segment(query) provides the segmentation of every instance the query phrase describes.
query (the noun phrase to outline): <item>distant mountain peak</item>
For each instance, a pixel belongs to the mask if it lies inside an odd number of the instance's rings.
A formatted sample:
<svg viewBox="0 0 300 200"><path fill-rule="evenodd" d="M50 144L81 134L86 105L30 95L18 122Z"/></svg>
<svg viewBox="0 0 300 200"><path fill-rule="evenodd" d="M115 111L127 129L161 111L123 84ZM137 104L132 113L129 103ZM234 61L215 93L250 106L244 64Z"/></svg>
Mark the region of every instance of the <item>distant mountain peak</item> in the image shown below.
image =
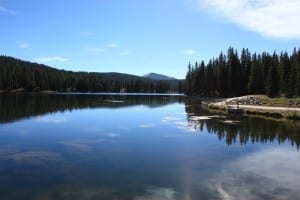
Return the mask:
<svg viewBox="0 0 300 200"><path fill-rule="evenodd" d="M150 79L157 80L176 80L176 78L160 74L151 72L152 73L145 74L143 77Z"/></svg>

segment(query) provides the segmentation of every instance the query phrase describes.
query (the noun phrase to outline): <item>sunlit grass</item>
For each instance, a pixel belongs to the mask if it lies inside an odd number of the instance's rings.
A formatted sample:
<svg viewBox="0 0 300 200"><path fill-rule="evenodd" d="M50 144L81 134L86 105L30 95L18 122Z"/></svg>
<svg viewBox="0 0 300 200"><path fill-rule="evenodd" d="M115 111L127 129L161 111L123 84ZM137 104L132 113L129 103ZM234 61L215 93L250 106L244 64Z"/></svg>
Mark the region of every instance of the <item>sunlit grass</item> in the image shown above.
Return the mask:
<svg viewBox="0 0 300 200"><path fill-rule="evenodd" d="M259 98L263 105L270 106L278 106L291 107L300 107L300 98L287 98L285 97L271 98L264 95L257 95L257 98Z"/></svg>

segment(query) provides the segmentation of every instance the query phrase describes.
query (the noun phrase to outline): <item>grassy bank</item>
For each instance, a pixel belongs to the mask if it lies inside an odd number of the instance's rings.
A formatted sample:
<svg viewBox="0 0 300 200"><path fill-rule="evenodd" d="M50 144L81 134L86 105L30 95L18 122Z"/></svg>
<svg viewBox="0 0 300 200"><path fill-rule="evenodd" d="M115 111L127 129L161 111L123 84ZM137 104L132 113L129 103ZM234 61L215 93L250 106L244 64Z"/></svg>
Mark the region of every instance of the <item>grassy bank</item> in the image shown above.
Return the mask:
<svg viewBox="0 0 300 200"><path fill-rule="evenodd" d="M294 120L300 120L300 98L270 98L264 95L250 95L246 96L227 99L223 101L216 103L208 103L208 110L212 112L224 113L228 113L228 109L231 107L236 107L238 104L243 109L246 115L252 115L269 117L274 118L284 118Z"/></svg>
<svg viewBox="0 0 300 200"><path fill-rule="evenodd" d="M279 98L270 98L266 96L262 95L258 96L262 99L263 105L269 106L282 107L300 107L300 98L287 98L283 97Z"/></svg>

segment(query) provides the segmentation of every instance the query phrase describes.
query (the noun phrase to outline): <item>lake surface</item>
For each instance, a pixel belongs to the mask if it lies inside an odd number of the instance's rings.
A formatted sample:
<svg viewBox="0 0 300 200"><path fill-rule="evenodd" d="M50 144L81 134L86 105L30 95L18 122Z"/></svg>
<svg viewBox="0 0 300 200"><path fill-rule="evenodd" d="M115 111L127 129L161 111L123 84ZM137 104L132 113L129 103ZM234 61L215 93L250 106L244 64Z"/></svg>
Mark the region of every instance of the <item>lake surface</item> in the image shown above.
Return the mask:
<svg viewBox="0 0 300 200"><path fill-rule="evenodd" d="M61 94L38 95L30 94L1 94L0 99L0 198L5 200L14 199L70 199L153 200L244 199L300 199L300 127L299 122L288 122L251 117L234 117L235 123L225 123L232 118L225 116L213 116L208 114L193 100L180 96L155 95L149 96L145 95Z"/></svg>

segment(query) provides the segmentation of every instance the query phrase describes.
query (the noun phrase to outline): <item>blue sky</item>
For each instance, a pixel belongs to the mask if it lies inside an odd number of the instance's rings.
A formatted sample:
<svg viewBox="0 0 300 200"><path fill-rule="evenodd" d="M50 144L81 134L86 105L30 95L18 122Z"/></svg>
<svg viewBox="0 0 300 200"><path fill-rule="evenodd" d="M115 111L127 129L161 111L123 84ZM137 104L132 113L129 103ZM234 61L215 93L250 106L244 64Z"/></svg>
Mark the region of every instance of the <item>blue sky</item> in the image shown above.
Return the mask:
<svg viewBox="0 0 300 200"><path fill-rule="evenodd" d="M204 60L218 56L221 51L226 52L229 46L239 49L246 47L252 52L291 51L300 44L300 0L294 0L189 0L36 0L0 0L0 54L7 55L63 69L76 71L105 72L118 72L142 75L151 72L156 72L180 78L184 78L189 61Z"/></svg>

